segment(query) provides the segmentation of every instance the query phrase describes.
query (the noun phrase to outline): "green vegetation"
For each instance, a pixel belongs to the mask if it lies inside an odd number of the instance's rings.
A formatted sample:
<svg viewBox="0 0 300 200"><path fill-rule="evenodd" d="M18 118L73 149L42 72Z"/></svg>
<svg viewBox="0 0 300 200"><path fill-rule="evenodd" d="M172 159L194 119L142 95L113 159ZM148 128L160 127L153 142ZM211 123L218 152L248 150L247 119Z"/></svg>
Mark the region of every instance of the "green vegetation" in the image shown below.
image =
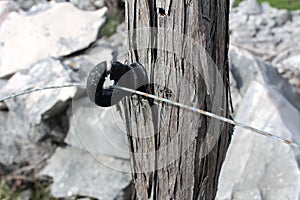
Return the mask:
<svg viewBox="0 0 300 200"><path fill-rule="evenodd" d="M295 10L300 9L300 1L298 0L257 0L261 3L262 2L269 2L271 6L275 7L276 8L292 10ZM236 0L234 6L236 6L243 0Z"/></svg>
<svg viewBox="0 0 300 200"><path fill-rule="evenodd" d="M117 27L122 21L122 17L121 15L111 16L113 15L109 16L108 15L108 19L106 23L103 28L102 27L101 33L103 36L108 37L112 36L116 31Z"/></svg>
<svg viewBox="0 0 300 200"><path fill-rule="evenodd" d="M55 200L50 194L49 183L45 183L44 181L37 179L33 178L29 178L22 175L15 175L13 176L2 176L0 179L0 199L3 200L21 200L21 193L26 190L30 190L31 194L30 198L33 200Z"/></svg>

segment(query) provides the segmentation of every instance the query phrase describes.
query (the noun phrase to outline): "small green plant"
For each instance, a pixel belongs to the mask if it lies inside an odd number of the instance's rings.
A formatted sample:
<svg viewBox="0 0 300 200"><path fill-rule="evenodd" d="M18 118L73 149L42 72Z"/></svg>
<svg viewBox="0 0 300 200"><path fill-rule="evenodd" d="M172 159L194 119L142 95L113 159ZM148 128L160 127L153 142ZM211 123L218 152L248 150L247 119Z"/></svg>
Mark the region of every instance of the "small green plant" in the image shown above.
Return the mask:
<svg viewBox="0 0 300 200"><path fill-rule="evenodd" d="M115 32L116 33L117 26L122 22L122 16L118 15L114 15L116 16L109 16L108 19L101 32L103 36L108 37L112 36Z"/></svg>
<svg viewBox="0 0 300 200"><path fill-rule="evenodd" d="M3 178L2 178L0 182L0 199L3 200L9 200L16 199L16 200L20 199L20 191L9 186Z"/></svg>
<svg viewBox="0 0 300 200"><path fill-rule="evenodd" d="M50 195L49 182L34 178L29 178L25 176L21 175L9 175L1 177L0 182L0 200L21 200L21 193L26 190L30 190L31 192L30 199L35 200L55 200L55 198L54 198Z"/></svg>
<svg viewBox="0 0 300 200"><path fill-rule="evenodd" d="M10 198L8 198L10 195L10 189L5 183L3 180L1 180L0 185L0 199L1 199L5 200Z"/></svg>
<svg viewBox="0 0 300 200"><path fill-rule="evenodd" d="M33 183L33 189L32 200L54 200L56 199L52 197L50 193L49 183L47 181L45 184L45 182L41 180L35 179Z"/></svg>
<svg viewBox="0 0 300 200"><path fill-rule="evenodd" d="M238 4L244 0L235 0L233 6L234 7L238 7L236 6L240 5Z"/></svg>
<svg viewBox="0 0 300 200"><path fill-rule="evenodd" d="M275 7L276 8L292 10L295 10L300 9L300 1L298 0L258 0L259 3L265 2L269 2L271 6ZM242 1L244 0L236 0L234 4L234 6L236 6Z"/></svg>

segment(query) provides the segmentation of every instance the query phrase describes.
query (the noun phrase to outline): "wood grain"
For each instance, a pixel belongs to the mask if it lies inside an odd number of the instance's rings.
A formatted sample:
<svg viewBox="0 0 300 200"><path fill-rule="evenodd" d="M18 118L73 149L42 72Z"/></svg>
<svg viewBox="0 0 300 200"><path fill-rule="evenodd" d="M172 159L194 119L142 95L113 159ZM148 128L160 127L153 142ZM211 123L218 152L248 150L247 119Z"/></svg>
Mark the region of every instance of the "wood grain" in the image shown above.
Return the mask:
<svg viewBox="0 0 300 200"><path fill-rule="evenodd" d="M150 80L155 86L151 92L156 95L206 110L229 118L229 107L228 52L228 33L229 1L221 0L200 1L188 0L179 1L165 0L126 0L126 19L129 38L128 60L131 62L138 61L146 67ZM232 126L189 111L157 102L152 106L144 100L138 101L135 97L124 100L119 109L126 123L131 155L131 163L133 175L134 189L133 199L214 199L217 189L219 174L230 142L232 131ZM164 89L166 87L172 90L171 96L167 95Z"/></svg>

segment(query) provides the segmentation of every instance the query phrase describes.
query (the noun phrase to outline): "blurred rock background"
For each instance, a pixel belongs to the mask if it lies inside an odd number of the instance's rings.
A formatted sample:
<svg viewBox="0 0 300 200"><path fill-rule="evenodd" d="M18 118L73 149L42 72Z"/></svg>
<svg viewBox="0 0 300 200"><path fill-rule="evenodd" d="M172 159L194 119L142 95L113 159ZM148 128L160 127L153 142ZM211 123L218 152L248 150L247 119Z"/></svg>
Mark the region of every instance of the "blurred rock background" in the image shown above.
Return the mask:
<svg viewBox="0 0 300 200"><path fill-rule="evenodd" d="M125 127L115 108L99 108L90 103L83 88L78 87L44 91L20 97L0 103L0 199L130 199L131 179L129 158ZM85 83L88 71L101 61L122 60L126 59L126 42L125 25L121 22L124 18L124 2L120 0L58 0L54 1L38 0L0 1L0 97L31 88L75 82ZM229 57L230 61L232 98L234 107L234 116L236 120L275 134L300 144L300 58L299 54L300 32L300 10L276 9L267 3L260 4L255 0L245 0L231 9L230 20L230 28L231 40ZM300 199L300 151L289 146L236 127L233 138L221 175L217 199L279 199Z"/></svg>

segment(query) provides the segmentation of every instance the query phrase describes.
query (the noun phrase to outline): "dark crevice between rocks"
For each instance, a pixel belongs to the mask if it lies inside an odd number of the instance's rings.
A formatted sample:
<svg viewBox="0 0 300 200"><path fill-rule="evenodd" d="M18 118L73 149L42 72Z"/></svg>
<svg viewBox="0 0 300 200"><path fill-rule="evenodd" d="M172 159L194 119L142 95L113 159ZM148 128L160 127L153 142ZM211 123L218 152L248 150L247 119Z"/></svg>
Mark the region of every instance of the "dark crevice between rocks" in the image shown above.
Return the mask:
<svg viewBox="0 0 300 200"><path fill-rule="evenodd" d="M6 81L10 79L14 74L15 73L4 76L1 77L1 80L6 80Z"/></svg>
<svg viewBox="0 0 300 200"><path fill-rule="evenodd" d="M68 145L64 142L65 137L66 137L69 130L70 123L69 121L69 117L67 113L68 108L69 110L70 102L67 102L62 110L61 110L54 115L47 119L43 120L43 124L44 124L46 128L45 127L46 134L38 141L41 142L50 141L53 146L57 147L64 147Z"/></svg>
<svg viewBox="0 0 300 200"><path fill-rule="evenodd" d="M38 172L46 165L46 161L52 156L55 151L56 147L64 147L67 145L63 142L66 136L69 129L69 118L67 114L67 110L70 104L71 103L67 102L65 108L48 118L43 119L41 123L37 125L33 125L33 131L44 132L44 135L37 141L32 141L37 145L46 148L50 145L49 154L45 157L41 158L36 162L26 161L26 160L15 163L8 165L4 163L0 163L0 190L2 191L6 190L8 192L4 194L0 194L0 199L24 199L54 199L50 194L50 186L53 182L51 178L46 176L37 176Z"/></svg>
<svg viewBox="0 0 300 200"><path fill-rule="evenodd" d="M131 200L132 198L131 199L132 195L133 186L132 181L130 184L123 189L121 194L117 196L114 200L120 200L118 199L127 200Z"/></svg>
<svg viewBox="0 0 300 200"><path fill-rule="evenodd" d="M3 112L8 112L9 110L9 109L5 103L6 102L0 102L0 111ZM2 96L1 97L2 99Z"/></svg>
<svg viewBox="0 0 300 200"><path fill-rule="evenodd" d="M88 54L91 50L97 46L96 43L97 40L96 40L93 42L88 46L82 49L78 50L66 55L62 56L58 58L61 62L66 61L64 60L68 59L82 55Z"/></svg>

